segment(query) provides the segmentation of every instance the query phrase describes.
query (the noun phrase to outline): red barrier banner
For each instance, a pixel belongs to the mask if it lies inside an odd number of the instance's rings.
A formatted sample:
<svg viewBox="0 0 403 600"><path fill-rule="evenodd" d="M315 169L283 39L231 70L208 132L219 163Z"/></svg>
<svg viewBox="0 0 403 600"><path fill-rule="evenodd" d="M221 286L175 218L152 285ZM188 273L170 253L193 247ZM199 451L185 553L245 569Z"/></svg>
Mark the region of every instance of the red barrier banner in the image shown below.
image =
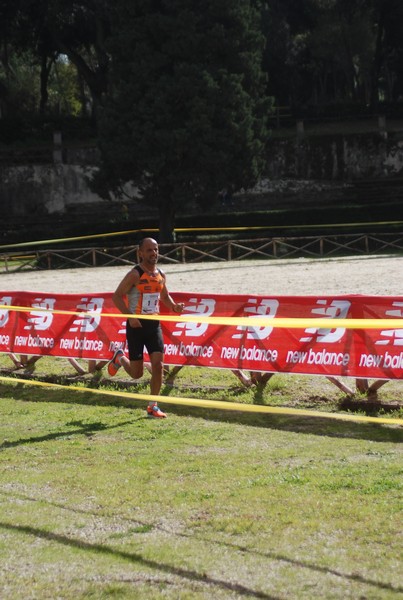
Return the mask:
<svg viewBox="0 0 403 600"><path fill-rule="evenodd" d="M326 327L326 319L403 319L403 297L347 295L333 296L268 296L174 293L175 301L185 303L184 315L200 316L201 322L181 322L179 314L176 322L163 322L165 349L165 364L170 365L187 365L268 372L289 372L335 376L348 376L360 378L399 379L403 378L403 329L347 329L343 327ZM107 316L118 312L111 299L112 293L86 294L54 294L30 292L0 292L0 341L0 352L109 360L117 348L125 349L126 317ZM312 319L323 318L323 328L303 327L303 321L300 329L253 325L253 317ZM207 317L250 317L251 325L226 326L209 323ZM27 312L16 311L9 307L30 307ZM70 311L84 314L58 314L57 311Z"/></svg>

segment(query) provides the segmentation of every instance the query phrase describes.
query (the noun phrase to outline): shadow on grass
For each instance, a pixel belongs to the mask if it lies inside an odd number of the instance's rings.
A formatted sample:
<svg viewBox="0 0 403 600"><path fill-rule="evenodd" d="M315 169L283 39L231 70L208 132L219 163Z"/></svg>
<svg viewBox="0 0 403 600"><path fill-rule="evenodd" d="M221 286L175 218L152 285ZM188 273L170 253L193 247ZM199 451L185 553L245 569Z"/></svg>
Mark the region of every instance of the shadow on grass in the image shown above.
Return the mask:
<svg viewBox="0 0 403 600"><path fill-rule="evenodd" d="M88 543L82 540L43 530L35 527L9 524L4 522L0 522L0 528L4 530L31 536L38 539L41 539L93 553L108 555L114 558L119 558L131 563L135 563L142 567L146 567L161 572L167 573L194 582L196 581L205 585L234 592L238 595L269 600L278 600L279 597L270 595L239 584L212 577L207 576L204 572L200 573L194 570L182 568L145 558L141 554L134 552L126 552L115 549L105 545Z"/></svg>
<svg viewBox="0 0 403 600"><path fill-rule="evenodd" d="M216 421L245 425L255 427L279 430L318 436L357 439L382 442L403 443L403 430L397 427L392 427L374 423L362 423L351 421L336 420L326 416L326 412L323 416L284 415L259 413L255 414L232 411L199 409L194 407L171 406L169 412L178 416L188 416Z"/></svg>
<svg viewBox="0 0 403 600"><path fill-rule="evenodd" d="M86 423L79 421L73 421L65 424L75 428L73 429L46 434L42 436L34 436L27 438L22 438L12 441L5 440L0 446L0 451L5 449L27 444L43 442L79 435L83 435L87 437L92 437L92 435L99 431L103 431L112 429L127 425L133 424L137 419L133 419L125 421L112 425L106 425L100 422Z"/></svg>
<svg viewBox="0 0 403 600"><path fill-rule="evenodd" d="M373 423L363 423L345 420L337 420L327 416L312 416L242 412L238 410L226 410L169 404L169 410L170 415L198 418L205 420L246 425L248 426L330 437L362 439L381 442L398 443L403 442L403 432L402 428ZM15 387L5 384L0 384L0 397L13 398L17 396L19 400L33 402L53 402L99 406L109 406L122 407L130 409L146 409L147 399L141 400L141 390L137 390L140 396L139 400L125 397L120 394L120 390L116 390L116 397L108 389L108 395L102 395L101 388L98 394L93 391L85 392L75 390L73 386L66 391L67 385L63 390L55 388L35 388L35 391L21 383L17 383ZM168 396L160 396L160 404L169 403Z"/></svg>
<svg viewBox="0 0 403 600"><path fill-rule="evenodd" d="M207 576L204 572L200 574L193 570L181 568L144 558L140 553L121 551L102 544L92 544L82 540L28 526L14 525L0 521L0 529L23 534L91 552L99 553L119 558L159 571L172 574L191 581L195 581L212 586L237 592L238 595L273 600L277 597L247 587L242 585ZM175 536L183 538L192 538L239 552L281 562L322 574L335 576L350 581L397 593L403 593L403 588L394 586L388 583L367 578L356 573L350 574L334 569L317 565L309 561L296 560L285 555L273 552L261 552L239 544L214 540L199 537L192 534L180 533L174 533ZM157 529L172 536L172 530L167 531L163 526L156 526L136 520L137 527L141 526L144 530ZM55 503L49 502L49 504L65 510L77 511ZM91 511L79 510L79 512L94 516L100 516ZM23 499L35 502L33 498L22 496ZM125 521L133 522L130 518Z"/></svg>

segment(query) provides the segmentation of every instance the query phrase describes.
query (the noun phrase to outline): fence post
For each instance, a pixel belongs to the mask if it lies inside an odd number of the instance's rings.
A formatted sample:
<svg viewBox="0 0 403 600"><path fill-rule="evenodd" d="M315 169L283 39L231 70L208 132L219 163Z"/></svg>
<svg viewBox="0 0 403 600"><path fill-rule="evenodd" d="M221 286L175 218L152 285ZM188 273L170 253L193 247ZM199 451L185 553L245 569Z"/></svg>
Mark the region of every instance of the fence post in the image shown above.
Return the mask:
<svg viewBox="0 0 403 600"><path fill-rule="evenodd" d="M53 136L53 143L54 147L53 150L53 162L56 164L60 164L63 162L62 151L62 133L59 131L54 131Z"/></svg>
<svg viewBox="0 0 403 600"><path fill-rule="evenodd" d="M297 136L298 137L303 137L304 135L304 124L303 120L298 120L296 124Z"/></svg>
<svg viewBox="0 0 403 600"><path fill-rule="evenodd" d="M386 140L388 136L386 128L386 119L385 115L379 115L378 118L378 126L379 132L381 137Z"/></svg>

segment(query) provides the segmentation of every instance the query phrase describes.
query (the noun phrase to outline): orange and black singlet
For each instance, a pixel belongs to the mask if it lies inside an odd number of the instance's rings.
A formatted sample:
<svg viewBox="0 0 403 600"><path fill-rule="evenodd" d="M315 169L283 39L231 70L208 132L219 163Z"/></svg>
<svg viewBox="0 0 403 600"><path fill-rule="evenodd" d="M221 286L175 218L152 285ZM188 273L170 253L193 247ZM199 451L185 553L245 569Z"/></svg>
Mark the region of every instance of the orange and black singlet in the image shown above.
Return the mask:
<svg viewBox="0 0 403 600"><path fill-rule="evenodd" d="M146 314L159 314L159 305L160 295L165 283L165 279L161 270L157 269L155 274L151 275L143 270L138 264L133 268L136 269L140 276L138 284L131 289L128 294L128 305L130 313L137 315Z"/></svg>

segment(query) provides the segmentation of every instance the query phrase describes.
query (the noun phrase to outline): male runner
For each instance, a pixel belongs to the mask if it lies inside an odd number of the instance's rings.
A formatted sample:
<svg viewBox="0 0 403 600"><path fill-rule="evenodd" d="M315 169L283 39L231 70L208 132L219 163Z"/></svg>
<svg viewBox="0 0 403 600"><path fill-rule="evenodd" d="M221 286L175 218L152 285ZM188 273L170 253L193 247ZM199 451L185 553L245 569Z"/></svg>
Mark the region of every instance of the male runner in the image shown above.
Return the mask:
<svg viewBox="0 0 403 600"><path fill-rule="evenodd" d="M166 286L166 275L157 267L158 255L158 244L153 238L145 238L139 242L138 252L140 261L122 280L113 294L113 302L122 313L137 315L127 319L126 334L129 355L128 359L121 349L116 350L111 361L108 365L108 373L113 377L121 365L133 379L139 379L143 374L144 363L143 358L144 346L150 355L151 368L151 377L150 390L152 395L158 395L161 389L163 374L163 360L164 346L160 321L155 319L141 319L141 314L154 315L159 314L159 300L174 312L180 314L185 304L175 302L170 295ZM146 409L149 416L159 418L165 418L166 414L159 408L156 401L151 401Z"/></svg>

